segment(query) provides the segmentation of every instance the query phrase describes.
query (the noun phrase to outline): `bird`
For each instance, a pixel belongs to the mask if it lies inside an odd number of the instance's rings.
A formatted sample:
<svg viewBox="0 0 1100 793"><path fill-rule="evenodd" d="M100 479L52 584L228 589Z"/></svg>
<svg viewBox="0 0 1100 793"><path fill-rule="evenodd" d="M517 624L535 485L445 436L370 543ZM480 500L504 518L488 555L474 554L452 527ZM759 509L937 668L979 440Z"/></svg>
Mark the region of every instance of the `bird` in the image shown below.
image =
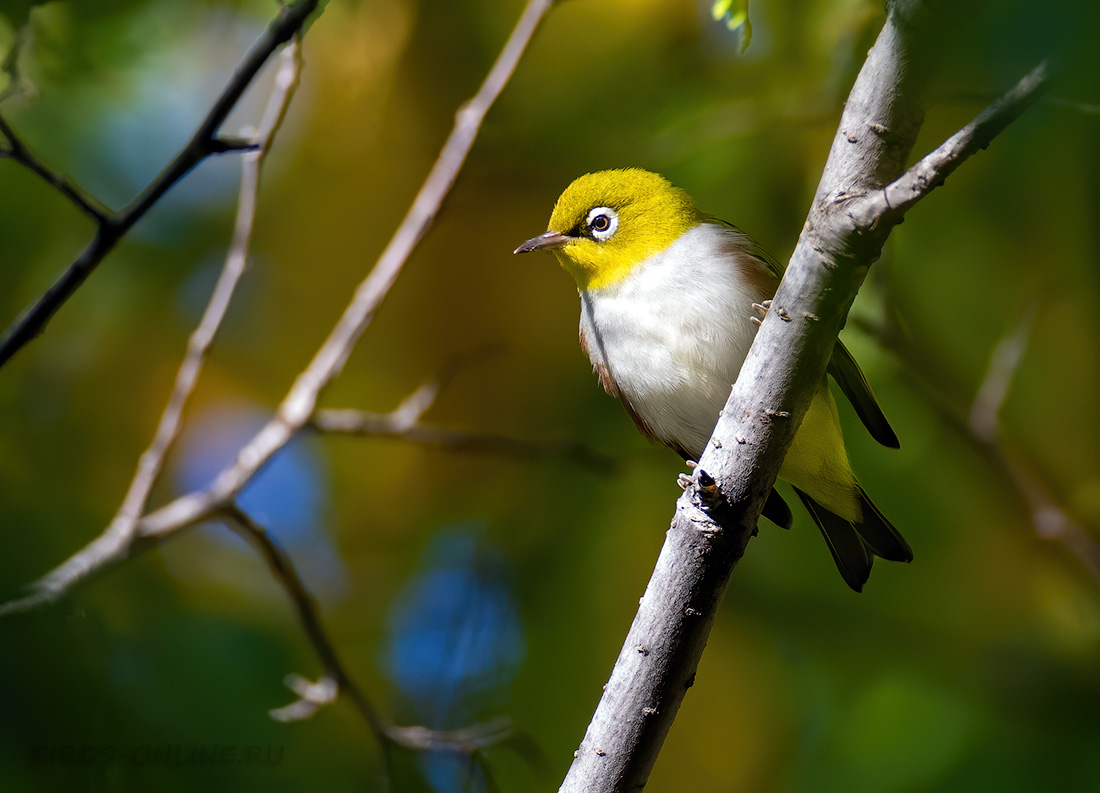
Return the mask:
<svg viewBox="0 0 1100 793"><path fill-rule="evenodd" d="M546 231L516 247L515 254L549 250L574 280L580 297L580 342L606 392L619 400L644 437L668 446L691 465L701 457L752 342L767 302L774 296L783 268L739 228L699 210L690 195L658 174L636 167L586 173L569 184L556 202ZM778 475L789 483L821 533L846 584L859 593L869 577L874 557L907 563L914 557L909 544L869 498L853 472L846 451L836 403L823 376ZM889 448L900 444L857 363L838 339L827 369L873 438ZM783 528L790 528L794 517L781 495L773 489L762 514Z"/></svg>

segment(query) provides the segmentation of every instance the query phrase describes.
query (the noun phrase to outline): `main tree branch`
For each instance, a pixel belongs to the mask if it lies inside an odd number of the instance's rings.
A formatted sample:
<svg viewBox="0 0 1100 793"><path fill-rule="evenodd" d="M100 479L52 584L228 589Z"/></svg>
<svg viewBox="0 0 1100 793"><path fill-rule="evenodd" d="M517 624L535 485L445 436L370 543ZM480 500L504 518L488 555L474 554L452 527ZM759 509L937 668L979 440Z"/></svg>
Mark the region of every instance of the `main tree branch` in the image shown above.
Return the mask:
<svg viewBox="0 0 1100 793"><path fill-rule="evenodd" d="M924 115L919 99L925 78L918 54L922 36L933 27L922 3L892 4L884 26L851 91L814 200L792 259L694 475L694 483L680 497L664 546L608 683L561 790L583 792L641 790L695 672L731 572L742 556L790 444L825 370L836 336L870 264L877 259L888 234L907 210L943 179L914 184L904 169ZM1045 85L1045 72L1038 69L968 126L991 137L1027 107ZM946 175L979 147L946 145L933 153L940 173ZM891 190L905 190L906 200L893 206L880 198Z"/></svg>

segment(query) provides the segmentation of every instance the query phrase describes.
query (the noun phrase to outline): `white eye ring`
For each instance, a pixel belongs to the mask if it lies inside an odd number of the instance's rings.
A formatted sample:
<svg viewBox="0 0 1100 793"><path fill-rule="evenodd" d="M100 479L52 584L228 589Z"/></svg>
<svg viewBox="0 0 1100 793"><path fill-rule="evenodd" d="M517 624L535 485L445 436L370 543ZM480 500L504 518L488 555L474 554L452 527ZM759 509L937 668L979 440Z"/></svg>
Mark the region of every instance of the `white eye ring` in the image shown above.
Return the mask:
<svg viewBox="0 0 1100 793"><path fill-rule="evenodd" d="M585 226L594 240L602 242L610 239L617 231L619 224L619 219L615 210L608 207L596 207L590 210L586 218Z"/></svg>

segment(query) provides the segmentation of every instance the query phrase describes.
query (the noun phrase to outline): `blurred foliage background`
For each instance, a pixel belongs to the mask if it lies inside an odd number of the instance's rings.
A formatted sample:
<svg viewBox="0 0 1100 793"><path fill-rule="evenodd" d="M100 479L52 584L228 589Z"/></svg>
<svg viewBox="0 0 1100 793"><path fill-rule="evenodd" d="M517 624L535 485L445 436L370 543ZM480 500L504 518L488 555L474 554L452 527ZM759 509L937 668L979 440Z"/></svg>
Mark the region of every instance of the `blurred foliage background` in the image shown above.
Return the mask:
<svg viewBox="0 0 1100 793"><path fill-rule="evenodd" d="M577 296L550 256L513 258L512 248L543 230L557 193L582 172L632 164L660 171L783 258L792 250L851 82L882 21L882 4L868 0L756 0L748 52L701 0L591 0L564 3L552 13L490 118L448 203L324 403L383 411L457 361L459 367L426 420L437 425L532 440L577 439L617 461L596 472L551 453L537 460L449 452L389 440L301 437L249 491L247 501L297 562L350 669L385 714L400 722L451 728L506 714L523 739L487 752L501 790L553 790L570 762L652 569L678 491L676 456L645 444L619 406L601 392L576 344ZM848 591L806 516L788 533L764 524L734 576L703 662L647 788L654 791L1009 791L1094 789L1100 774L1100 598L1097 579L1062 543L1041 540L1021 492L960 427L997 344L1033 317L1002 417L1002 445L1065 512L1100 542L1100 67L1092 46L1100 10L1085 0L1046 5L1006 0L945 24L946 54L917 154L934 147L1049 53L1063 69L1051 93L910 215L872 271L845 333L903 441L897 453L877 447L846 412L850 452L866 488L916 549L911 567L880 563L862 596ZM283 675L321 671L282 591L252 552L215 525L186 534L105 574L53 607L0 621L0 770L6 790L384 789L378 747L344 702L301 724L276 724L266 712L292 700ZM280 399L370 267L426 174L461 102L473 94L523 6L520 0L332 0L306 36L304 82L266 168L252 262L197 393L184 436L154 503L205 482ZM7 599L101 532L119 505L227 247L239 165L228 155L204 163L145 218L35 341L0 372L0 595ZM0 49L19 39L24 89L0 108L39 156L115 207L132 198L184 142L276 6L267 0L22 2L0 1ZM0 160L0 316L5 324L37 297L92 236L89 222L27 170ZM391 790L481 789L462 764L398 753ZM215 763L197 750L257 746L266 762ZM262 80L225 128L252 123L269 90Z"/></svg>

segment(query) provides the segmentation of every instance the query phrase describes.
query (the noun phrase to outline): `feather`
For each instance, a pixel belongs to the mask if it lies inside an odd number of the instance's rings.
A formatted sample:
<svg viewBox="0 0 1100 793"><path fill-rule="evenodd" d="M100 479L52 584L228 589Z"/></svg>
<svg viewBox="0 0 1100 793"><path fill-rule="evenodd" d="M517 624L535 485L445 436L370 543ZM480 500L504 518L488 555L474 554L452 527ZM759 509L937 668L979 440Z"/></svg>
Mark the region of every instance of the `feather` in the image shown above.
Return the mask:
<svg viewBox="0 0 1100 793"><path fill-rule="evenodd" d="M900 442L879 405L866 378L855 360L839 338L834 347L832 356L827 370L851 404L863 424L874 439L884 446L895 449L900 447Z"/></svg>
<svg viewBox="0 0 1100 793"><path fill-rule="evenodd" d="M875 506L860 488L860 496L864 514L861 522L852 522L827 510L798 488L793 488L822 534L838 569L847 584L856 592L861 592L870 574L874 555L892 561L911 562L913 557L911 547Z"/></svg>

